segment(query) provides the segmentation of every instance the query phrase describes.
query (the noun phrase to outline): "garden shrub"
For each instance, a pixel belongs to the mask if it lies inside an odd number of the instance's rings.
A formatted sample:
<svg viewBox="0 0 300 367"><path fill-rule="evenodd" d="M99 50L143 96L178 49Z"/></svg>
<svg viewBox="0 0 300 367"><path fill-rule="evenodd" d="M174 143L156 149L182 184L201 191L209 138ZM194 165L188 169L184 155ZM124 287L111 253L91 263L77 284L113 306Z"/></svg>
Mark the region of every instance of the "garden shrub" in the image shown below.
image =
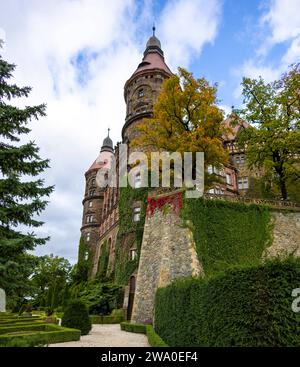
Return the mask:
<svg viewBox="0 0 300 367"><path fill-rule="evenodd" d="M120 326L123 331L146 334L148 339L149 344L153 347L168 347L168 346L162 339L154 330L152 325L140 324L135 324L128 322L122 322Z"/></svg>
<svg viewBox="0 0 300 367"><path fill-rule="evenodd" d="M293 289L300 287L300 259L288 259L281 262L277 260L269 261L262 265L237 269L231 269L210 279L198 279L194 278L176 281L167 287L158 289L155 304L155 331L171 346L286 346L300 346L299 321L298 316L291 308L293 299L291 295Z"/></svg>
<svg viewBox="0 0 300 367"><path fill-rule="evenodd" d="M62 318L62 322L61 325L65 327L78 329L81 330L81 335L87 335L91 329L91 323L86 305L81 301L79 300L74 300L70 302L70 303L66 308L66 309Z"/></svg>

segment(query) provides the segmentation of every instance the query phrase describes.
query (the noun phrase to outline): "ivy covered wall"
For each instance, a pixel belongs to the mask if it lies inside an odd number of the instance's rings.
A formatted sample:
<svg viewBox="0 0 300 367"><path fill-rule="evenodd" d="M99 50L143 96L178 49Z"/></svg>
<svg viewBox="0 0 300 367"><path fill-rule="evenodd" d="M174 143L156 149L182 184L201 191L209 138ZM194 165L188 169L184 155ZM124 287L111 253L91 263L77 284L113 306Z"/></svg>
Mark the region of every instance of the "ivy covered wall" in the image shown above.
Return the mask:
<svg viewBox="0 0 300 367"><path fill-rule="evenodd" d="M119 228L116 246L115 275L115 280L117 284L124 285L128 283L130 275L137 269L138 265L143 234L146 211L147 204L148 188L138 188L134 189L130 187L120 188L119 207ZM137 223L133 219L133 209L136 206L141 206L140 219ZM130 260L130 249L134 246L137 250L137 254L134 260Z"/></svg>
<svg viewBox="0 0 300 367"><path fill-rule="evenodd" d="M270 222L270 213L267 207L262 206L228 202L221 200L207 200L201 198L197 199L184 199L183 217L191 228L194 238L199 259L203 266L204 272L206 276L211 276L230 267L242 265L256 265L260 263L264 249L271 245L272 235L271 237L272 230Z"/></svg>

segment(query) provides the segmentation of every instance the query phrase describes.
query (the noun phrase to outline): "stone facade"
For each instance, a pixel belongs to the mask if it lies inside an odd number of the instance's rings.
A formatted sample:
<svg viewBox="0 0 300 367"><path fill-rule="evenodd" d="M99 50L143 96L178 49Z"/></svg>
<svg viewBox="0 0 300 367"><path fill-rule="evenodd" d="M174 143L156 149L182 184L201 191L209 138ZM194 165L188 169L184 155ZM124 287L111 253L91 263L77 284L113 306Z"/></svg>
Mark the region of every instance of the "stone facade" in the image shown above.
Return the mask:
<svg viewBox="0 0 300 367"><path fill-rule="evenodd" d="M298 257L300 257L300 212L277 211L272 213L274 229L273 230L273 242L271 246L267 248L264 254L264 258L271 258L280 256L285 257L291 255Z"/></svg>
<svg viewBox="0 0 300 367"><path fill-rule="evenodd" d="M153 215L147 215L145 222L143 239L139 264L132 316L132 322L141 323L153 321L154 298L157 288L166 286L176 279L191 276L198 276L204 273L201 264L199 263L192 234L190 230L182 225L182 220L179 215L171 209L169 211L161 210L156 210Z"/></svg>
<svg viewBox="0 0 300 367"><path fill-rule="evenodd" d="M6 312L6 295L5 291L1 288L0 289L0 312Z"/></svg>

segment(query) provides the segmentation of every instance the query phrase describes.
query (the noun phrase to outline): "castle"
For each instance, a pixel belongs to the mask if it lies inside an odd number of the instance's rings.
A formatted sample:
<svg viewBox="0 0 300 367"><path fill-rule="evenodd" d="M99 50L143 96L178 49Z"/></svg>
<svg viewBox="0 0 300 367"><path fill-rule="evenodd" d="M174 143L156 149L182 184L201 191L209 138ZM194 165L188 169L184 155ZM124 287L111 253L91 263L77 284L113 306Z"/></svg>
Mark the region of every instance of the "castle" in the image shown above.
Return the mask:
<svg viewBox="0 0 300 367"><path fill-rule="evenodd" d="M102 257L107 256L105 271L107 276L114 273L116 258L117 246L121 247L121 257L135 265L125 280L125 308L127 308L127 318L131 319L138 268L138 258L140 250L133 234L128 232L119 244L118 241L120 214L119 206L120 198L120 188L114 187L100 188L96 183L96 176L99 169L104 169L108 172L111 167L112 158L114 156L118 170L119 152L119 145L114 146L109 134L104 140L99 155L85 174L86 183L83 203L83 212L81 234L85 244L85 260L90 262L89 278L95 278L99 270L99 264ZM122 142L129 145L132 140L136 135L136 126L145 118L151 117L153 106L160 92L164 80L172 75L171 71L165 61L161 44L153 29L153 34L147 42L142 61L132 75L126 82L124 88L124 97L126 105L126 114L125 121L122 131ZM230 157L230 163L219 172L212 167L207 168L219 176L221 180L215 187L208 191L213 195L227 195L232 196L243 195L249 187L249 178L251 174L245 164L245 155L237 149L235 142L236 135L239 129L248 127L248 123L242 122L232 129L232 133L225 137L223 143L229 149ZM128 209L132 214L130 220L137 223L141 220L141 214L143 210L141 201L134 200L127 203ZM136 176L136 188L140 185L140 177ZM223 123L230 126L231 117L229 117Z"/></svg>

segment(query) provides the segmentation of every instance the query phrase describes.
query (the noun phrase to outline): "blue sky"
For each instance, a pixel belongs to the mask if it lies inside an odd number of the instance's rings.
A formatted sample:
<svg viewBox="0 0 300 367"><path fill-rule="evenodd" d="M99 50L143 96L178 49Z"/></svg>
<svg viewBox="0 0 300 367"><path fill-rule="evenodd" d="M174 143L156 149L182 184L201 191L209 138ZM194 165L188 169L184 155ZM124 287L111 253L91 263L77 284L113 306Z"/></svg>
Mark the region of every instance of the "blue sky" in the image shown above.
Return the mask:
<svg viewBox="0 0 300 367"><path fill-rule="evenodd" d="M123 86L139 64L154 21L156 25L156 34L161 41L167 63L174 72L180 65L193 72L196 77L205 77L210 81L219 83L218 96L222 108L228 113L233 104L237 109L242 103L240 84L243 76L256 78L260 75L268 81L275 80L292 63L300 61L300 0L167 0L163 1L145 0L9 0L0 0L0 37L6 41L2 51L4 58L17 64L15 80L19 85L31 85L34 89L27 101L17 101L17 105L47 103L47 117L31 124L32 131L30 136L41 148L41 156L51 159L51 168L44 175L47 184L56 186L48 207L42 215L45 225L36 232L40 235L51 236L50 243L37 249L38 254L52 253L66 257L72 262L76 261L80 232L82 209L81 203L84 190L84 173L96 158L109 126L114 142L120 141L125 114L125 105L123 95Z"/></svg>

